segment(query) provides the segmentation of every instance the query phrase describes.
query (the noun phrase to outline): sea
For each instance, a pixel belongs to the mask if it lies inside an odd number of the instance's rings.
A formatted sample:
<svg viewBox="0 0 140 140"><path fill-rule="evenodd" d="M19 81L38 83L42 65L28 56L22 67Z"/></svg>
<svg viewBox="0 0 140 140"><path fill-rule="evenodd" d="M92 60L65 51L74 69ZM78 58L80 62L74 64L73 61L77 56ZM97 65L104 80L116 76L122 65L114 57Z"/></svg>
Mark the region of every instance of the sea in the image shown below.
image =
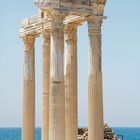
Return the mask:
<svg viewBox="0 0 140 140"><path fill-rule="evenodd" d="M119 136L120 140L140 140L140 128L124 128L120 127L122 128L116 127L118 128L113 128L114 132ZM0 128L0 140L21 140L21 128ZM36 128L36 131L35 140L41 140L41 128Z"/></svg>

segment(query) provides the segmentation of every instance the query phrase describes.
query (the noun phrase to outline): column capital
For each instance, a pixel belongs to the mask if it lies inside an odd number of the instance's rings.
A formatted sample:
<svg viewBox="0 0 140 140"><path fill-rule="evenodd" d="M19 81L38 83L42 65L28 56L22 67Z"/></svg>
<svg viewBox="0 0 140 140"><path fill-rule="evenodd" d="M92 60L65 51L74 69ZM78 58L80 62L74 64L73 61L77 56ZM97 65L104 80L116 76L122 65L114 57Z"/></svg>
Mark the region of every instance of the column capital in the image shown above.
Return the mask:
<svg viewBox="0 0 140 140"><path fill-rule="evenodd" d="M86 18L88 23L88 27L89 35L101 35L101 30L103 19L106 19L106 17L102 16L89 16L87 17Z"/></svg>
<svg viewBox="0 0 140 140"><path fill-rule="evenodd" d="M49 43L50 41L50 30L43 30L42 33L43 42L45 42Z"/></svg>
<svg viewBox="0 0 140 140"><path fill-rule="evenodd" d="M51 22L51 26L50 30L51 34L53 34L58 36L62 33L59 33L64 31L64 26L63 22L65 15L64 13L57 10L51 9L50 8L47 12L47 13L50 18Z"/></svg>
<svg viewBox="0 0 140 140"><path fill-rule="evenodd" d="M32 49L34 45L36 36L34 35L27 35L23 37L23 39L25 46L24 44L25 48L26 49Z"/></svg>
<svg viewBox="0 0 140 140"><path fill-rule="evenodd" d="M78 42L77 41L77 28L78 24L72 23L70 23L65 26L66 36L66 41Z"/></svg>

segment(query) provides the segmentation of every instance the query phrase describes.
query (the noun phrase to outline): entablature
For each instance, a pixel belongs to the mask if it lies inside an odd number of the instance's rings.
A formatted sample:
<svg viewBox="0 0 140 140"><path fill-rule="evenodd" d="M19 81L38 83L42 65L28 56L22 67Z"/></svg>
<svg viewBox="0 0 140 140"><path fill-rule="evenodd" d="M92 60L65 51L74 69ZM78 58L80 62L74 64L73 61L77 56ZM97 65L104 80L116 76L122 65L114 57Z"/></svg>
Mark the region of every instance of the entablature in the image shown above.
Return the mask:
<svg viewBox="0 0 140 140"><path fill-rule="evenodd" d="M42 17L41 18L41 14L37 14L39 15L31 16L33 17L23 19L21 25L20 33L20 37L26 36L26 35L30 34L37 35L41 34L43 30L48 29L50 29L50 18L48 16ZM67 16L64 20L64 25L67 25L69 23L78 24L82 24L86 20L84 16L72 15Z"/></svg>
<svg viewBox="0 0 140 140"><path fill-rule="evenodd" d="M107 0L91 0L92 3L87 2L89 1L83 0L60 0L62 1L54 0L36 0L36 4L37 6L40 10L39 14L33 16L28 18L23 19L21 23L20 36L21 37L31 34L31 35L35 35L37 36L41 34L43 30L48 29L50 29L50 25L51 21L49 16L50 16L49 14L55 11L57 11L65 15L64 22L63 20L64 26L69 23L80 24L81 24L86 21L87 21L87 17L94 16L104 18L104 15L103 17L105 2Z"/></svg>
<svg viewBox="0 0 140 140"><path fill-rule="evenodd" d="M39 9L43 10L41 11L46 11L50 9L59 10L66 13L73 14L88 14L92 15L90 14L94 15L96 14L97 16L97 14L101 16L102 14L103 16L104 8L104 4L97 3L97 2L92 4L88 3L74 2L64 1L64 0L60 2L61 1L55 0L47 0L49 1L45 1L39 2L41 1L36 1L35 3Z"/></svg>

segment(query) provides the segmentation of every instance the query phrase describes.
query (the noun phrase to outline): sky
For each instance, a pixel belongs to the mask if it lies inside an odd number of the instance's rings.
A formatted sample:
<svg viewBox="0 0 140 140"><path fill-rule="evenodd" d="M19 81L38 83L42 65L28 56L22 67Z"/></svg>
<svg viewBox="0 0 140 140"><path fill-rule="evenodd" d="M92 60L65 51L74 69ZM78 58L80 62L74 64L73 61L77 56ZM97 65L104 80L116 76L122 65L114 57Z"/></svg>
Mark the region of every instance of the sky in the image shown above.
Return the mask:
<svg viewBox="0 0 140 140"><path fill-rule="evenodd" d="M106 4L105 11L104 15L108 17L103 23L102 32L102 57L103 85L104 107L104 121L111 126L128 127L140 127L140 111L139 107L140 103L140 37L140 8L139 10L140 0L108 0ZM2 1L0 5L0 127L22 127L22 108L23 74L23 41L19 37L19 32L21 20L22 18L29 17L37 13L38 11L37 7L34 4L34 0L26 0L22 1L16 0L11 1ZM87 112L88 98L87 100L88 94L87 85L88 81L87 77L88 57L88 40L87 25L85 24L78 28L78 118L79 116L78 125L81 126L87 126L87 120L88 115ZM35 52L36 50L36 126L40 126L41 118L41 84L42 68L42 59L41 38L37 38L36 43Z"/></svg>

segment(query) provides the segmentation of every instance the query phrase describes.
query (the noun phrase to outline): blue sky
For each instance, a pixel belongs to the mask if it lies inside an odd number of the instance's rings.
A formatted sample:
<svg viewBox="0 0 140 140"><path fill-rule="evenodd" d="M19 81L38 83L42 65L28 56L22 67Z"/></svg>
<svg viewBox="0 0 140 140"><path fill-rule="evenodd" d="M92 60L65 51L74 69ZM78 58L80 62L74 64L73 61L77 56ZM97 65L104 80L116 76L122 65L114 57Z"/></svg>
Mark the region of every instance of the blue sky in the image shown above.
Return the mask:
<svg viewBox="0 0 140 140"><path fill-rule="evenodd" d="M131 1L127 0L108 0L106 5L105 12L105 16L108 16L108 19L104 21L102 33L103 33L102 41L103 55L103 83L104 105L104 119L109 125L114 126L140 126L140 111L139 107L140 103L140 62L140 11L139 9L140 1L136 0ZM11 1L2 1L0 5L0 127L16 127L21 126L22 122L22 93L23 77L22 79L23 71L23 43L19 36L20 22L22 18L30 16L38 12L33 0L26 0L22 1L16 0ZM88 105L87 96L87 54L88 44L87 27L85 23L84 25L79 27L78 32L78 60L79 62L78 67L79 73L78 84L79 120L79 126L87 126L87 103ZM38 38L36 42L36 126L40 126L41 114L41 67L42 63L41 58L42 54L41 45L41 39Z"/></svg>

